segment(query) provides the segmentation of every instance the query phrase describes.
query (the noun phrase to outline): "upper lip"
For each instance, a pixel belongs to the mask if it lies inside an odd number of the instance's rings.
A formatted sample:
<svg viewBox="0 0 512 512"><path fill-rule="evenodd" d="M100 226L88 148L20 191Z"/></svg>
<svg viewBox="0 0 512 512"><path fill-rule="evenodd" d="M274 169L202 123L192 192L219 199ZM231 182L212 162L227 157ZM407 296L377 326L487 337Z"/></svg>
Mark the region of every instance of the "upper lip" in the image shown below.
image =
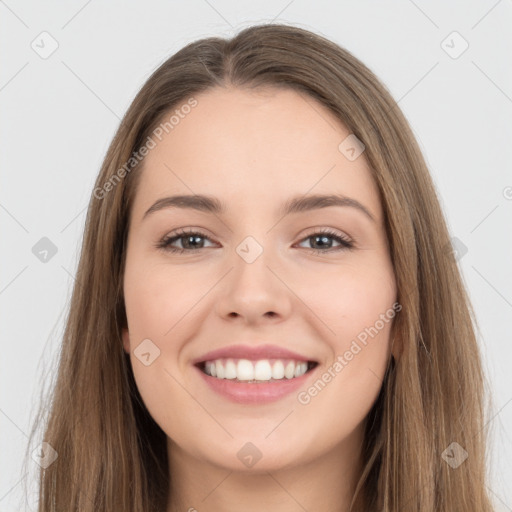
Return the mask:
<svg viewBox="0 0 512 512"><path fill-rule="evenodd" d="M224 358L256 360L269 359L290 359L307 362L312 361L316 362L315 360L276 345L261 345L255 346L239 344L225 347L211 351L193 360L193 364Z"/></svg>

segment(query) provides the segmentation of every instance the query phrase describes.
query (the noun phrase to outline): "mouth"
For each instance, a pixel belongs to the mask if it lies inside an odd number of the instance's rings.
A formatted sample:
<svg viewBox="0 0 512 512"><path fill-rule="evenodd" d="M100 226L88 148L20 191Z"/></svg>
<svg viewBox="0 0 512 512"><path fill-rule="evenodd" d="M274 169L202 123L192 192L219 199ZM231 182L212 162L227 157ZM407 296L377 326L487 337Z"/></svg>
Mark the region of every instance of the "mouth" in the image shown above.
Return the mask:
<svg viewBox="0 0 512 512"><path fill-rule="evenodd" d="M307 361L279 358L281 359L263 359L257 360L226 358L197 362L195 366L204 374L216 380L228 380L234 383L247 384L257 384L284 383L291 380L298 379L311 371L318 366L318 362L314 361Z"/></svg>
<svg viewBox="0 0 512 512"><path fill-rule="evenodd" d="M261 406L273 402L284 399L305 386L315 378L315 374L320 367L318 362L301 359L259 359L216 358L194 363L197 374L210 390L226 399L239 405Z"/></svg>

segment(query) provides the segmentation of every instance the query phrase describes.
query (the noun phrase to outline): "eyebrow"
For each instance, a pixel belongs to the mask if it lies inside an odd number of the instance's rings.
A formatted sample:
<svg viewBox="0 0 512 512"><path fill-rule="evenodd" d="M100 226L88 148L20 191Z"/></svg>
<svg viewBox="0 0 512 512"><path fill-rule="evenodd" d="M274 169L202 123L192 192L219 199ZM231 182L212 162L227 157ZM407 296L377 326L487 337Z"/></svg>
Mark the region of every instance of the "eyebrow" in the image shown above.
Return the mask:
<svg viewBox="0 0 512 512"><path fill-rule="evenodd" d="M362 204L358 201L352 198L337 194L324 195L316 194L317 195L300 196L292 198L285 202L278 213L282 216L335 206L336 207L351 207L357 209L374 222L377 222L371 212ZM217 214L224 214L227 210L226 205L213 196L201 195L178 195L162 198L156 201L144 214L143 220L152 213L163 209L172 208L178 208L191 209L203 212Z"/></svg>

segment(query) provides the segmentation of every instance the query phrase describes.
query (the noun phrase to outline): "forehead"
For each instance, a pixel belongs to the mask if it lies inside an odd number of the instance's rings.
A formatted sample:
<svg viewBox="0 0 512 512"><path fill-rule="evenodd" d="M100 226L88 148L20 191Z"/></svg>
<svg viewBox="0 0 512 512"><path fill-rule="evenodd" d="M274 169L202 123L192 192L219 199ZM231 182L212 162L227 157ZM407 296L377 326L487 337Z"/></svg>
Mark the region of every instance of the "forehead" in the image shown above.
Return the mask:
<svg viewBox="0 0 512 512"><path fill-rule="evenodd" d="M164 122L174 114L173 123L167 129L146 156L133 210L140 211L165 195L186 194L205 194L218 197L233 208L250 210L262 206L271 207L273 202L278 207L289 197L298 195L336 193L353 197L367 205L378 219L381 215L378 193L363 152L358 158L350 161L338 146L351 134L349 130L325 107L311 97L293 90L270 88L253 90L233 88L216 88L193 96L196 106L182 109L189 99L173 108L164 118Z"/></svg>

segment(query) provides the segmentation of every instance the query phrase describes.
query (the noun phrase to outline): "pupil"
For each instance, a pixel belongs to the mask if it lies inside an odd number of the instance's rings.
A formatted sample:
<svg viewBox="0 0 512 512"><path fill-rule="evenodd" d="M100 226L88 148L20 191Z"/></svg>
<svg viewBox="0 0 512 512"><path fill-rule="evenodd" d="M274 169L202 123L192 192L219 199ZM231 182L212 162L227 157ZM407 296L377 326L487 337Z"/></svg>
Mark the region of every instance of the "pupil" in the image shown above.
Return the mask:
<svg viewBox="0 0 512 512"><path fill-rule="evenodd" d="M325 241L330 239L329 238L328 236L321 235L323 236L316 236L314 237L315 241L315 245L317 240L321 240L324 245L321 245L321 247L327 245L329 245L328 242Z"/></svg>
<svg viewBox="0 0 512 512"><path fill-rule="evenodd" d="M184 245L189 246L189 244L193 246L194 242L201 238L200 236L190 236L186 238L187 243ZM192 242L192 244L189 243Z"/></svg>

